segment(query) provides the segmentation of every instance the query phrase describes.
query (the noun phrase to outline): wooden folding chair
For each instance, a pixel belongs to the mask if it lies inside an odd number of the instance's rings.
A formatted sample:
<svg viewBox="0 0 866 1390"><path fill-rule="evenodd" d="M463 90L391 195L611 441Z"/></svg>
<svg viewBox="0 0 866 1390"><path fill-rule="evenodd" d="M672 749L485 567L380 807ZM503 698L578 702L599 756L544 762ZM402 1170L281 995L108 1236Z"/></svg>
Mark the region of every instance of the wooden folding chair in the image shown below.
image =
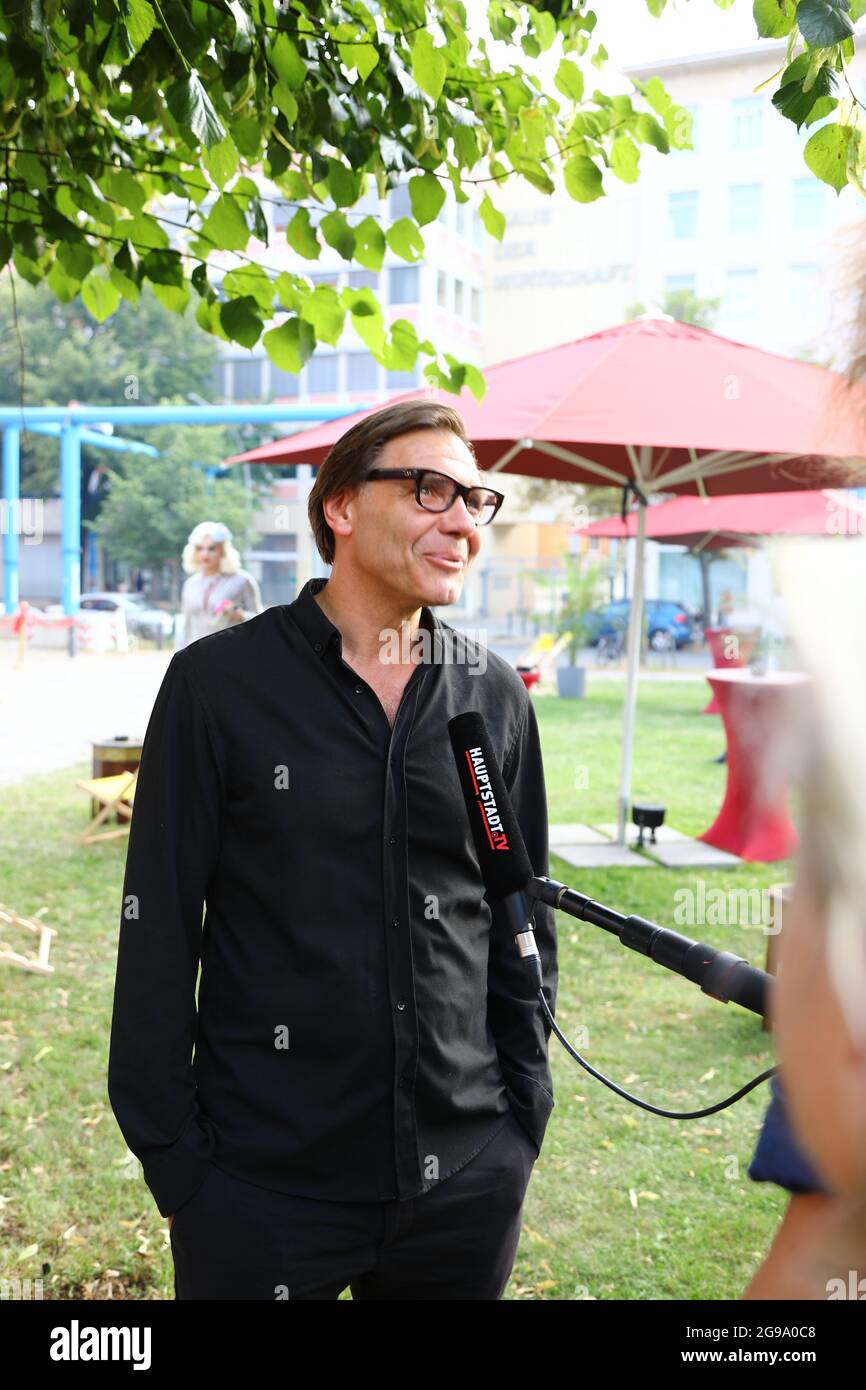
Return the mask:
<svg viewBox="0 0 866 1390"><path fill-rule="evenodd" d="M75 784L100 804L101 808L80 838L80 843L91 843L125 836L129 834L135 785L138 773L138 769L104 777L76 780ZM115 829L94 832L113 812L125 819L125 824Z"/></svg>
<svg viewBox="0 0 866 1390"><path fill-rule="evenodd" d="M39 935L38 955L36 958L22 954L0 941L0 963L14 965L34 973L49 974L54 972L54 967L47 962L52 938L57 934L55 929L49 927L39 920L22 917L10 907L0 904L0 924L24 928ZM43 908L40 913L48 910Z"/></svg>

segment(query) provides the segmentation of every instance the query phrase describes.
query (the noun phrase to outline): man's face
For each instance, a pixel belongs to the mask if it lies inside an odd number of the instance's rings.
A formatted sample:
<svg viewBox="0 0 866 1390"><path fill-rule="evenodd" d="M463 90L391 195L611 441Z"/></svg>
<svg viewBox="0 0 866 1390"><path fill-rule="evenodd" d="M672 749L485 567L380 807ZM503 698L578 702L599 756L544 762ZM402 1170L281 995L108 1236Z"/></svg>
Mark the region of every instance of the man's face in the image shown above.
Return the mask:
<svg viewBox="0 0 866 1390"><path fill-rule="evenodd" d="M460 496L445 512L432 512L421 507L416 500L414 479L372 480L362 486L350 503L353 525L350 541L353 564L415 606L452 604L459 599L467 572L482 544L479 530ZM466 444L451 431L422 429L392 439L380 452L375 466L383 468L419 468L435 470L469 486L487 486Z"/></svg>

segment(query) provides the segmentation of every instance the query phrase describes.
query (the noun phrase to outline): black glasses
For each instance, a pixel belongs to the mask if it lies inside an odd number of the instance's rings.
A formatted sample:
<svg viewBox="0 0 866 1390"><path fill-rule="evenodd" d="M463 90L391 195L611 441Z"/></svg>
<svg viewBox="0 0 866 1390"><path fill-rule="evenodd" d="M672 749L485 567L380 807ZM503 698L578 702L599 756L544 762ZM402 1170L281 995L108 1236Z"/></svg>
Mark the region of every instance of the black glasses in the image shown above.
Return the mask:
<svg viewBox="0 0 866 1390"><path fill-rule="evenodd" d="M413 479L415 484L415 497L420 506L434 512L444 512L452 506L458 496L462 498L477 527L489 524L505 500L504 494L483 487L462 485L449 476L436 471L420 469L377 469L370 470L364 480L386 478Z"/></svg>

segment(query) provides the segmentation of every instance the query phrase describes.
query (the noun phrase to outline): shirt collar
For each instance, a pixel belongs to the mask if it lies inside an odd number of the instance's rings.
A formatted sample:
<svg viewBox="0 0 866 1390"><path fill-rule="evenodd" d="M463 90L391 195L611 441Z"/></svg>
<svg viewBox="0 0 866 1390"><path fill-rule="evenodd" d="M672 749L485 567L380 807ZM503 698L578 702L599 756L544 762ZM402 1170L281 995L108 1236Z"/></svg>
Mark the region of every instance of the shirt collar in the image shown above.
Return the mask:
<svg viewBox="0 0 866 1390"><path fill-rule="evenodd" d="M326 577L316 577L309 580L299 592L295 600L287 606L288 612L309 642L316 654L323 656L332 643L341 646L342 635L313 597L328 583ZM420 625L433 635L441 625L441 621L428 606L421 607Z"/></svg>

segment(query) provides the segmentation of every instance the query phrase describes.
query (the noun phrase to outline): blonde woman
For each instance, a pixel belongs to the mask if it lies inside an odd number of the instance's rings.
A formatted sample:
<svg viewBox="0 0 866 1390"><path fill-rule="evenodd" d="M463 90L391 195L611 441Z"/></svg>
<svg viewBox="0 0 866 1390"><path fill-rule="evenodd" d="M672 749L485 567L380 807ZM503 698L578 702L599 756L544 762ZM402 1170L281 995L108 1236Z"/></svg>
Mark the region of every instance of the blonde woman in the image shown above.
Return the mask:
<svg viewBox="0 0 866 1390"><path fill-rule="evenodd" d="M232 533L223 523L206 521L194 526L182 555L182 568L190 576L183 585L181 600L183 630L177 645L183 647L200 638L229 625L243 621L264 611L259 588L256 579L241 567L240 555L232 543Z"/></svg>
<svg viewBox="0 0 866 1390"><path fill-rule="evenodd" d="M779 558L778 569L800 665L812 678L800 719L785 732L774 752L792 765L801 794L802 835L793 900L785 909L777 985L772 1007L788 1121L811 1169L796 1183L777 1178L795 1194L772 1251L746 1295L751 1298L862 1299L866 1296L866 853L866 723L863 716L866 685L866 541L842 539L786 545ZM791 1172L798 1166L786 1144Z"/></svg>

